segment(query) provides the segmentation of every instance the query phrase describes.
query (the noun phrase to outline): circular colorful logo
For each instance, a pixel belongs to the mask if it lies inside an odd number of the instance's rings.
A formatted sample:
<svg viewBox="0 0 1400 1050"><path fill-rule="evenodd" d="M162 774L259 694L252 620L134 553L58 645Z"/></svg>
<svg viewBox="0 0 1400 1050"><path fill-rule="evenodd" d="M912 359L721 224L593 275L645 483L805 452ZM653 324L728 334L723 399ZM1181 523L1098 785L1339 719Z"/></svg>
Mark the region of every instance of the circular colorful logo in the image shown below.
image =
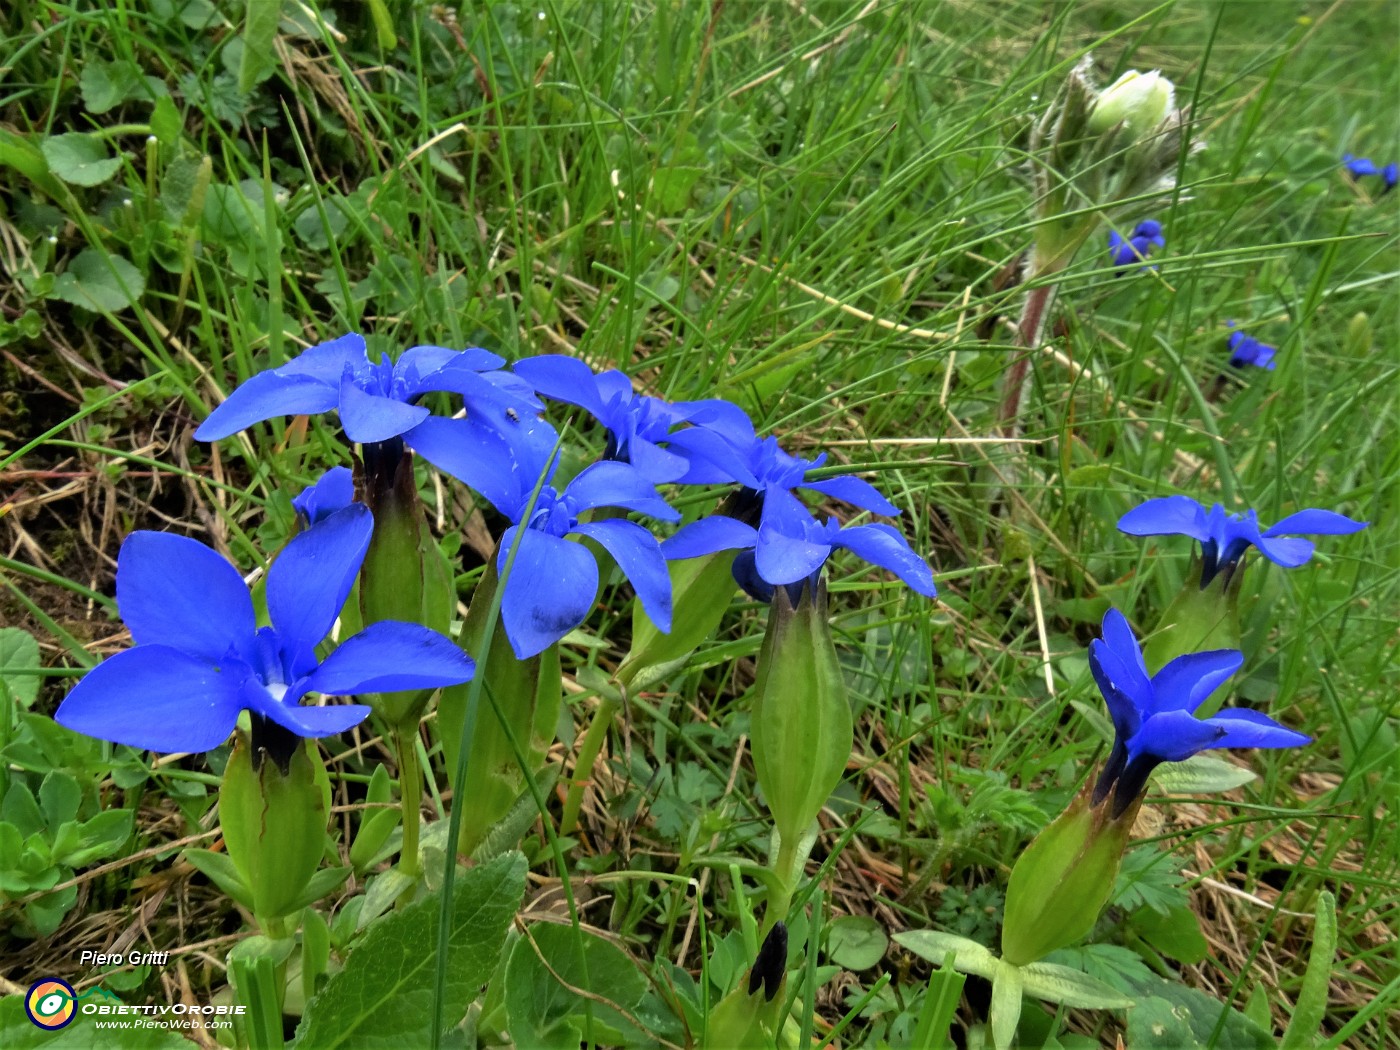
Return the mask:
<svg viewBox="0 0 1400 1050"><path fill-rule="evenodd" d="M32 984L25 998L25 1009L30 1020L37 1026L46 1030L55 1030L63 1028L73 1020L76 1014L76 993L70 984L58 978L45 978Z"/></svg>

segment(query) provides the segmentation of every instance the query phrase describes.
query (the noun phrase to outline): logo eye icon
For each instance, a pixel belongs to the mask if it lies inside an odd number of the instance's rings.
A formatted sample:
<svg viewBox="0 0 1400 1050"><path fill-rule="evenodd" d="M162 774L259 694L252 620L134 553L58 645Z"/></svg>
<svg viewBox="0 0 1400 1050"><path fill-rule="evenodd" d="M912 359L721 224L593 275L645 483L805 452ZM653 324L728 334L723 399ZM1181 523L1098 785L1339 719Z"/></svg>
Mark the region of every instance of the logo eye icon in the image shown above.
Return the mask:
<svg viewBox="0 0 1400 1050"><path fill-rule="evenodd" d="M76 994L71 985L59 978L46 978L32 984L25 998L26 1013L33 1024L45 1030L56 1030L67 1026L76 1016L75 1004Z"/></svg>

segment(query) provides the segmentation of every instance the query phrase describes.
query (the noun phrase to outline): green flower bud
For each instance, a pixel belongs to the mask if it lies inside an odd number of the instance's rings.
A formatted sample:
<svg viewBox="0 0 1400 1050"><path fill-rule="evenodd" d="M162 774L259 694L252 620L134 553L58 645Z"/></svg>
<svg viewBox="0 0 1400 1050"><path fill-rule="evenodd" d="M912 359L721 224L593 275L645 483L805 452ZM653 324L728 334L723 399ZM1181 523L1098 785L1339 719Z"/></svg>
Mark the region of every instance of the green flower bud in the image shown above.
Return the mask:
<svg viewBox="0 0 1400 1050"><path fill-rule="evenodd" d="M731 570L737 551L729 550L701 557L670 562L668 567L672 586L673 623L670 633L663 633L647 616L640 602L633 602L632 642L629 652L617 670L615 679L630 690L644 689L660 681L684 664L689 655L714 633L728 607L736 586Z"/></svg>
<svg viewBox="0 0 1400 1050"><path fill-rule="evenodd" d="M784 1015L788 937L785 925L778 921L766 937L747 978L717 1004L707 1019L702 1047L712 1050L766 1050L770 1048L795 1046Z"/></svg>
<svg viewBox="0 0 1400 1050"><path fill-rule="evenodd" d="M1181 590L1162 615L1155 630L1143 645L1144 660L1150 674L1155 674L1175 657L1191 653L1212 650L1241 648L1239 600L1243 577L1243 563L1216 574L1203 589L1200 585L1203 563L1197 552ZM1206 716L1214 711L1204 710Z"/></svg>
<svg viewBox="0 0 1400 1050"><path fill-rule="evenodd" d="M1112 890L1140 800L1115 819L1110 818L1111 799L1091 808L1086 788L1058 818L1040 832L1014 865L1007 890L1002 937L1002 959L1019 967L1035 962L1051 952L1079 941L1091 931Z"/></svg>
<svg viewBox="0 0 1400 1050"><path fill-rule="evenodd" d="M236 734L234 750L226 766L219 794L219 815L227 853L251 895L253 911L261 925L278 920L300 909L306 902L309 882L320 866L325 849L331 798L329 779L314 741L295 739L289 732L265 722L255 728L256 748L241 730Z"/></svg>
<svg viewBox="0 0 1400 1050"><path fill-rule="evenodd" d="M758 779L781 841L790 845L801 841L841 778L853 747L853 725L845 685L828 624L825 582L805 585L795 610L784 587L776 589L759 658L751 720L751 745Z"/></svg>
<svg viewBox="0 0 1400 1050"><path fill-rule="evenodd" d="M1157 129L1175 108L1174 84L1155 70L1147 73L1129 70L1099 96L1089 115L1088 126L1092 133L1101 134L1122 123L1135 138L1141 138Z"/></svg>

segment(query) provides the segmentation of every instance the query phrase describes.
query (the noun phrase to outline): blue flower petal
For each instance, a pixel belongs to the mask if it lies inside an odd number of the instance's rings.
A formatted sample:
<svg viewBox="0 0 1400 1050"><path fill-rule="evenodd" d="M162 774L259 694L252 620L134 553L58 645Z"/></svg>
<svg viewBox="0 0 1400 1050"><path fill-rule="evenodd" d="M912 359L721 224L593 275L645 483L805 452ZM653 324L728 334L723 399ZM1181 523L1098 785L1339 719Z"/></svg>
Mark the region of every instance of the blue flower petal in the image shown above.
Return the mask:
<svg viewBox="0 0 1400 1050"><path fill-rule="evenodd" d="M1129 762L1145 754L1161 761L1181 761L1208 748L1223 746L1220 741L1226 732L1225 728L1196 718L1184 710L1175 710L1154 715L1143 722L1141 728L1128 742Z"/></svg>
<svg viewBox="0 0 1400 1050"><path fill-rule="evenodd" d="M313 525L354 502L353 472L347 467L334 467L325 472L319 480L292 499L293 507L304 526Z"/></svg>
<svg viewBox="0 0 1400 1050"><path fill-rule="evenodd" d="M424 392L445 389L428 379L441 370L468 372L474 373L501 368L506 362L499 356L479 348L459 350L429 345L420 345L408 349L394 362L394 375L405 382L408 401Z"/></svg>
<svg viewBox="0 0 1400 1050"><path fill-rule="evenodd" d="M901 534L889 525L875 523L843 528L836 535L832 545L849 549L865 560L892 572L916 592L930 598L937 596L932 571L926 562L915 553Z"/></svg>
<svg viewBox="0 0 1400 1050"><path fill-rule="evenodd" d="M426 407L411 405L393 398L368 393L361 389L352 375L347 372L342 378L339 390L339 412L343 430L351 441L362 444L381 442L403 434L431 415Z"/></svg>
<svg viewBox="0 0 1400 1050"><path fill-rule="evenodd" d="M579 524L574 531L595 540L607 550L634 588L649 618L664 633L670 631L672 615L671 583L665 560L654 536L640 525L619 518Z"/></svg>
<svg viewBox="0 0 1400 1050"><path fill-rule="evenodd" d="M249 668L236 659L219 669L203 658L165 645L142 645L116 654L88 672L69 693L55 713L55 720L68 729L102 740L160 752L202 752L221 745L234 730L241 708L240 689Z"/></svg>
<svg viewBox="0 0 1400 1050"><path fill-rule="evenodd" d="M594 555L580 544L528 528L523 531L515 559L505 580L501 603L501 617L507 637L517 658L523 660L538 654L561 639L587 617L595 602L598 586L598 571ZM511 526L502 536L496 570L502 575L519 526Z"/></svg>
<svg viewBox="0 0 1400 1050"><path fill-rule="evenodd" d="M678 560L705 556L723 550L740 550L752 548L757 541L757 530L738 520L721 515L713 515L685 525L674 535L661 543L660 551L667 560Z"/></svg>
<svg viewBox="0 0 1400 1050"><path fill-rule="evenodd" d="M654 486L629 464L608 461L592 464L579 474L566 488L566 495L574 500L579 511L601 507L618 507L646 514L664 521L676 521L681 515L660 497Z"/></svg>
<svg viewBox="0 0 1400 1050"><path fill-rule="evenodd" d="M1316 545L1312 541L1298 537L1279 537L1265 538L1261 536L1251 542L1262 555L1275 564L1288 568L1292 568L1304 565L1311 557Z"/></svg>
<svg viewBox="0 0 1400 1050"><path fill-rule="evenodd" d="M367 350L364 338L355 332L350 334L312 346L274 371L285 376L308 376L329 385L333 388L337 387L347 367L356 372L367 367Z"/></svg>
<svg viewBox="0 0 1400 1050"><path fill-rule="evenodd" d="M474 670L474 663L463 650L444 636L421 625L392 621L382 621L371 624L339 645L314 672L298 683L298 695L311 692L334 695L423 689L456 684L470 680Z"/></svg>
<svg viewBox="0 0 1400 1050"><path fill-rule="evenodd" d="M1140 536L1163 535L1186 535L1204 543L1212 538L1207 522L1204 507L1186 496L1174 496L1151 499L1123 515L1118 522L1119 530L1129 535Z"/></svg>
<svg viewBox="0 0 1400 1050"><path fill-rule="evenodd" d="M339 399L336 386L312 377L280 374L273 371L266 371L253 376L235 389L204 421L196 430L194 436L199 441L218 441L257 423L274 417L317 414L335 407Z"/></svg>
<svg viewBox="0 0 1400 1050"><path fill-rule="evenodd" d="M1125 616L1117 609L1111 607L1106 613L1102 623L1101 633L1103 641L1120 665L1118 673L1122 685L1129 694L1137 699L1140 708L1145 710L1152 693L1152 687L1147 668L1137 639Z"/></svg>
<svg viewBox="0 0 1400 1050"><path fill-rule="evenodd" d="M842 475L818 481L803 480L799 486L843 501L857 507L887 516L900 516L900 510L880 493L872 484L852 475Z"/></svg>
<svg viewBox="0 0 1400 1050"><path fill-rule="evenodd" d="M831 551L831 544L825 541L825 534L813 520L805 507L788 490L770 489L765 497L755 550L755 564L761 578L771 585L784 585L805 579L821 568Z"/></svg>
<svg viewBox="0 0 1400 1050"><path fill-rule="evenodd" d="M512 521L518 521L528 490L523 493L511 449L500 433L471 419L447 419L434 416L427 419L405 435L405 442L436 467L464 483Z"/></svg>
<svg viewBox="0 0 1400 1050"><path fill-rule="evenodd" d="M1305 509L1286 517L1262 533L1265 538L1288 535L1306 534L1311 535L1341 535L1352 534L1368 527L1368 522L1357 522L1344 515L1330 511L1318 509Z"/></svg>
<svg viewBox="0 0 1400 1050"><path fill-rule="evenodd" d="M235 567L207 546L192 539L165 533L138 531L128 536L119 553L116 584L117 605L136 645L167 645L216 665L233 650L247 658L252 654L249 647L256 626L252 601L247 588Z"/></svg>
<svg viewBox="0 0 1400 1050"><path fill-rule="evenodd" d="M526 381L538 393L549 399L581 407L596 419L604 413L604 406L593 371L582 360L562 355L541 355L517 361L513 367L514 373Z"/></svg>
<svg viewBox="0 0 1400 1050"><path fill-rule="evenodd" d="M685 456L689 464L687 472L678 479L685 484L723 484L736 483L755 490L760 485L741 452L718 433L702 425L693 425L672 432L667 438L668 448Z"/></svg>
<svg viewBox="0 0 1400 1050"><path fill-rule="evenodd" d="M368 508L361 504L352 504L295 537L278 556L268 572L266 593L268 612L284 652L293 658L294 667L310 661L315 647L327 636L349 595L370 542L374 522Z"/></svg>
<svg viewBox="0 0 1400 1050"><path fill-rule="evenodd" d="M355 704L326 706L304 706L275 699L261 683L254 679L246 682L242 694L241 702L244 707L273 721L302 738L319 738L344 732L364 721L372 711L371 706Z"/></svg>
<svg viewBox="0 0 1400 1050"><path fill-rule="evenodd" d="M1130 694L1128 690L1131 677L1122 662L1102 640L1094 638L1089 647L1089 660L1091 672L1108 707L1118 742L1125 742L1137 731L1142 719L1141 708L1143 699L1140 694Z"/></svg>
<svg viewBox="0 0 1400 1050"><path fill-rule="evenodd" d="M662 448L653 442L644 438L633 436L627 444L625 461L635 468L643 477L655 485L679 480L691 471L691 463L685 457Z"/></svg>
<svg viewBox="0 0 1400 1050"><path fill-rule="evenodd" d="M1236 650L1214 650L1186 654L1169 661L1152 679L1153 713L1182 709L1191 714L1227 679L1237 672L1243 663L1243 654Z"/></svg>
<svg viewBox="0 0 1400 1050"><path fill-rule="evenodd" d="M1287 728L1262 713L1246 709L1224 709L1206 721L1226 730L1214 746L1221 747L1277 748L1301 746L1311 742L1311 737Z"/></svg>

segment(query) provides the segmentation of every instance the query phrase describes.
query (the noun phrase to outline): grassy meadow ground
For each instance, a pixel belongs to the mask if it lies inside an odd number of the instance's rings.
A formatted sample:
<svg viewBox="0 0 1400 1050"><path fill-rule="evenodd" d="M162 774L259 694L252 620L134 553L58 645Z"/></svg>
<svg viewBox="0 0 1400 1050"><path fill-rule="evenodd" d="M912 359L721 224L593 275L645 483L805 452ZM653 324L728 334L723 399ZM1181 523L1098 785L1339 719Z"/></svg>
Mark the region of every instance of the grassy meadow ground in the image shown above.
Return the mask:
<svg viewBox="0 0 1400 1050"><path fill-rule="evenodd" d="M1318 891L1336 894L1339 943L1319 1045L1379 1048L1400 1041L1400 791L1397 630L1400 619L1399 195L1342 175L1342 153L1400 161L1400 7L1389 0L1342 2L677 3L388 4L390 45L364 4L288 5L274 47L244 49L241 4L178 0L118 4L13 0L0 19L0 618L38 638L44 674L15 693L2 724L6 781L68 769L84 802L134 812L134 831L96 862L61 873L66 902L41 936L20 895L0 895L0 971L8 994L44 972L92 983L76 956L135 928L179 963L114 981L128 1000L223 985L222 957L243 929L228 903L169 846L211 828L211 766L62 743L40 726L81 669L129 644L111 603L116 549L132 528L174 529L215 544L248 569L290 529L288 494L346 456L333 422L262 426L213 450L190 433L237 382L317 341L357 329L378 349L479 345L511 358L554 351L625 369L662 397L730 397L797 452L861 466L905 512L899 526L934 565L941 598L928 602L847 560L835 566L835 628L858 714L855 749L809 870L825 865L826 980L798 1005L808 1029L845 1045L911 1046L931 967L883 937L921 926L994 936L1010 863L1104 753L1105 716L1084 653L1109 602L1146 631L1182 582L1191 543L1123 537L1115 521L1145 497L1181 493L1274 520L1303 507L1327 507L1373 523L1360 535L1320 539L1314 561L1294 571L1252 562L1246 581L1246 664L1233 695L1316 738L1302 750L1236 753L1259 778L1222 796L1153 797L1113 905L1076 961L1101 976L1165 974L1284 1030L1303 982ZM745 704L764 613L737 595L723 631L668 683L633 703L561 873L537 829L527 840L542 911L566 874L594 925L611 932L648 973L748 966L732 860L763 857L767 827L746 752ZM1015 488L1002 486L994 415L1020 301L1011 274L1033 223L1015 133L1087 51L1103 84L1128 67L1163 69L1193 108L1195 142L1174 199L1153 210L1167 236L1153 272L1116 275L1097 235L1065 278L1049 352L1035 354ZM564 654L575 724L581 724L625 646L627 607L619 595ZM424 492L447 531L462 531L460 572L476 573L493 540L467 494L424 477ZM1226 366L1227 320L1280 349L1274 372ZM1067 1025L1089 1045L1111 1045L1123 1016L1069 1011ZM985 1016L986 984L968 983L957 1031ZM368 768L345 766L337 799L349 806ZM694 877L703 909L680 883L644 878L646 871Z"/></svg>

